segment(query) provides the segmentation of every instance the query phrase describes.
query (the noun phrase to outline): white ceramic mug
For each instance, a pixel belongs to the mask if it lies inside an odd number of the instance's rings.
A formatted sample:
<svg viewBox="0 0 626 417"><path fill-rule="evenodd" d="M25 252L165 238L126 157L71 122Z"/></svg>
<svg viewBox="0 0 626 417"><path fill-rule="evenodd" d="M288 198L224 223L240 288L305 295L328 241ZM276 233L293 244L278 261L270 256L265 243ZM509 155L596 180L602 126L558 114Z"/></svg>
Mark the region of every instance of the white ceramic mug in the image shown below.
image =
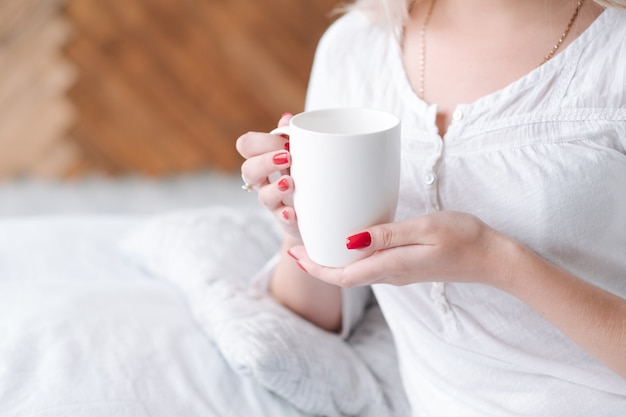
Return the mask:
<svg viewBox="0 0 626 417"><path fill-rule="evenodd" d="M393 219L397 204L400 170L400 120L392 114L378 110L358 108L337 108L304 112L296 115L290 121L289 126L273 130L271 134L288 134L290 138L291 173L294 183L293 199L298 225L307 253L313 261L325 266L342 267L366 256L367 251L347 250L346 238L373 225L388 222Z"/></svg>

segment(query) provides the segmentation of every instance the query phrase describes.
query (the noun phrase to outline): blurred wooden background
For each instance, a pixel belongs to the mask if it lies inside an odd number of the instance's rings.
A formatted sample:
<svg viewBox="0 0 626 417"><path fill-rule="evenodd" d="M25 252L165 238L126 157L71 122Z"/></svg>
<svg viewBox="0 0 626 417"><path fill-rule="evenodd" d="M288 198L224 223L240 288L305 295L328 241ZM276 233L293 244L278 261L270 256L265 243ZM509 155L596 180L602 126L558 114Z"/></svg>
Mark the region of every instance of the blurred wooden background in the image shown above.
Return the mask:
<svg viewBox="0 0 626 417"><path fill-rule="evenodd" d="M239 0L0 0L0 179L28 175L64 178L90 173L162 175L205 169L237 171L241 161L234 148L235 139L247 130L270 130L284 111L301 112L315 46L332 19L330 12L337 4L337 0L262 0L254 2Z"/></svg>

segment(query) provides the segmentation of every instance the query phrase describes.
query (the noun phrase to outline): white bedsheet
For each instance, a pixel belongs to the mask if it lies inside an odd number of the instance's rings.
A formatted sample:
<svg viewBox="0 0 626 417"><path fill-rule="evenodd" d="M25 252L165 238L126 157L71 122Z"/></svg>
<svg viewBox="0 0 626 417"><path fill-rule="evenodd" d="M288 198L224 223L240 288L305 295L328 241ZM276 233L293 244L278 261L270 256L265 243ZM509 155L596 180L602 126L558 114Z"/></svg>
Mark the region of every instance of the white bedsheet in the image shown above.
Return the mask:
<svg viewBox="0 0 626 417"><path fill-rule="evenodd" d="M291 401L262 385L255 376L232 367L232 361L225 360L220 349L229 349L210 335L185 291L130 262L120 248L119 242L144 219L130 216L90 216L8 218L0 222L0 417L7 417L164 416L251 416L296 417L309 415ZM373 310L374 317L361 333L355 335L352 345L359 360L373 363L371 368L357 371L371 373L371 379L380 383L381 397L387 402L367 410L366 415L385 409L388 415L406 415L407 408L394 369L381 378L380 372L388 372L391 354L385 333L374 344L363 340L378 332L385 331L381 316ZM327 359L334 353L326 352Z"/></svg>
<svg viewBox="0 0 626 417"><path fill-rule="evenodd" d="M236 375L222 358L217 349L195 323L181 294L166 283L156 280L128 264L120 254L117 244L123 234L137 221L132 218L76 217L8 220L0 222L0 415L4 417L139 416L304 416L286 402L259 386L255 381Z"/></svg>

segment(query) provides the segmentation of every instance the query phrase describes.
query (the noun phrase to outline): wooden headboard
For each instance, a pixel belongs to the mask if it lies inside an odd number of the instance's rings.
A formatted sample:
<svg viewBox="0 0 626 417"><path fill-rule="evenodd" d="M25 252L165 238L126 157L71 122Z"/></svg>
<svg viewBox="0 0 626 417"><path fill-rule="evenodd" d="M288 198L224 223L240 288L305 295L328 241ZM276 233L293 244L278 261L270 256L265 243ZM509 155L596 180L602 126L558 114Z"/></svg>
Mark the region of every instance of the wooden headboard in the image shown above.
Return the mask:
<svg viewBox="0 0 626 417"><path fill-rule="evenodd" d="M205 169L236 171L242 161L234 149L235 138L249 130L270 130L283 112L302 111L306 86L316 44L332 19L331 12L338 0L258 1L232 0L132 0L116 1L72 0L0 0L0 178L22 175L39 175L63 178L97 172L117 175L131 173L154 176Z"/></svg>

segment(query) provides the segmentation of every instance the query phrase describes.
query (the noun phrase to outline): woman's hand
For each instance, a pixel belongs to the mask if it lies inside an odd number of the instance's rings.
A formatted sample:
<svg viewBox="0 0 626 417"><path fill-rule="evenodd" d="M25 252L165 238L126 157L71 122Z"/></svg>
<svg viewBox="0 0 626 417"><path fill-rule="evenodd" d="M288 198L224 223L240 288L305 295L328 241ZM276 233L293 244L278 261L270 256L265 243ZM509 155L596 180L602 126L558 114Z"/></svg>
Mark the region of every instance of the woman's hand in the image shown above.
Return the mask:
<svg viewBox="0 0 626 417"><path fill-rule="evenodd" d="M307 255L303 246L297 246L291 249L290 253L308 273L327 282L344 287L381 283L396 285L404 285L420 282L480 282L494 285L502 266L498 253L507 239L474 216L459 212L443 211L410 219L405 221L374 226L361 233L347 238L347 244L350 249L371 252L371 255L344 268L328 268L315 264Z"/></svg>
<svg viewBox="0 0 626 417"><path fill-rule="evenodd" d="M241 168L243 178L252 188L258 192L258 200L271 211L283 226L283 230L290 236L300 242L295 213L292 203L293 179L288 175L291 162L289 151L289 137L273 135L266 133L250 132L238 137L236 144L237 151L246 159ZM284 126L288 124L292 115L286 112L279 121L278 126ZM279 178L271 183L268 178L271 174Z"/></svg>
<svg viewBox="0 0 626 417"><path fill-rule="evenodd" d="M342 305L340 288L325 283L312 277L300 268L287 254L287 249L302 243L296 221L296 215L291 202L294 186L289 171L291 164L289 149L289 138L265 133L250 132L239 137L236 144L237 150L245 159L241 169L244 180L252 189L257 191L259 201L277 217L285 232L280 250L281 256L273 270L269 287L270 292L280 303L305 319L328 331L337 332L341 329L342 319ZM278 123L278 127L287 125L292 115L284 114ZM273 181L267 180L271 176Z"/></svg>
<svg viewBox="0 0 626 417"><path fill-rule="evenodd" d="M344 287L380 283L403 285L421 282L451 282L482 283L496 287L515 296L550 322L564 334L624 378L626 378L626 300L589 283L548 262L521 244L497 232L475 217L464 213L444 211L414 218L406 221L375 226L348 239L348 246L372 252L371 256L340 269L326 268L312 262L302 246L292 247L289 252L308 273L324 281Z"/></svg>

